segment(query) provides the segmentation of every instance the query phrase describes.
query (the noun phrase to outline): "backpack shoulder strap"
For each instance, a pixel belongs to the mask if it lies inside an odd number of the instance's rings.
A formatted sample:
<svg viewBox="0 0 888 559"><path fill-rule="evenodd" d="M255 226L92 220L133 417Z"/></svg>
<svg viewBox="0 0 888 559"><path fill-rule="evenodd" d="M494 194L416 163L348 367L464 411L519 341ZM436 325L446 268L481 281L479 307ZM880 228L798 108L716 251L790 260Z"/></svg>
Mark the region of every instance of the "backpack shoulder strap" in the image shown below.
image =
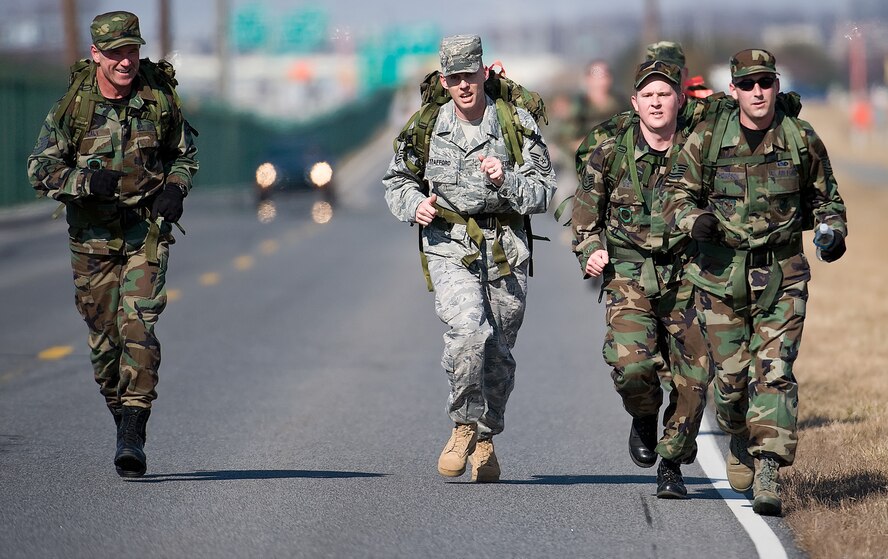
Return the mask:
<svg viewBox="0 0 888 559"><path fill-rule="evenodd" d="M716 102L709 108L707 122L710 123L705 131L701 151L703 157L702 164L702 191L707 192L711 189L722 142L736 104L731 98L724 97Z"/></svg>
<svg viewBox="0 0 888 559"><path fill-rule="evenodd" d="M98 94L95 90L95 64L86 58L72 65L68 90L59 103L58 107L53 116L53 120L63 127L67 127L74 147L79 150L80 143L88 130L91 123Z"/></svg>

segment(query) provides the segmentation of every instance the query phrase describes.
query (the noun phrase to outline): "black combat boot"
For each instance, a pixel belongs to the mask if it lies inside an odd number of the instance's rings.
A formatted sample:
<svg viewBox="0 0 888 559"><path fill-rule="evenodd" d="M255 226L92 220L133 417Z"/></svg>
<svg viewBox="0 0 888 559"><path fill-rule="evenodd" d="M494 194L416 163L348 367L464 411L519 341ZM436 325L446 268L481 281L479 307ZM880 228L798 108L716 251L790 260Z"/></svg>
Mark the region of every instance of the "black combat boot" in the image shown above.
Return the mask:
<svg viewBox="0 0 888 559"><path fill-rule="evenodd" d="M687 492L680 469L680 463L667 459L663 458L660 462L657 473L657 492L656 496L659 498L676 499L687 498Z"/></svg>
<svg viewBox="0 0 888 559"><path fill-rule="evenodd" d="M151 409L127 406L123 406L121 420L117 435L117 449L114 462L118 474L122 477L140 477L146 472L146 457L143 449L146 438L146 426Z"/></svg>
<svg viewBox="0 0 888 559"><path fill-rule="evenodd" d="M629 450L632 461L638 466L644 468L652 467L656 462L657 458L657 454L655 453L657 429L657 416L654 415L641 418L633 418L629 439Z"/></svg>
<svg viewBox="0 0 888 559"><path fill-rule="evenodd" d="M109 405L109 409L113 417L116 427L117 431L119 431L121 423L122 417L122 407L110 407Z"/></svg>

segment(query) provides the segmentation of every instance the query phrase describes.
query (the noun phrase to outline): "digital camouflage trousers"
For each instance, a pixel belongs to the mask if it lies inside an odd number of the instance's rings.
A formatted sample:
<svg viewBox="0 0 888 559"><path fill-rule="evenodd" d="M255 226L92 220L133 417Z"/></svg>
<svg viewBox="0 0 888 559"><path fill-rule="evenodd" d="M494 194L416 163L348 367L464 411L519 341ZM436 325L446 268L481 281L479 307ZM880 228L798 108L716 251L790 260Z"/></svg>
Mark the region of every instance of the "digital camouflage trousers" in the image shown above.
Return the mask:
<svg viewBox="0 0 888 559"><path fill-rule="evenodd" d="M656 297L648 297L637 281L629 276L620 274L618 265L616 275L606 286L606 318L608 327L603 348L604 359L613 369L611 374L616 391L622 397L624 408L635 418L658 415L663 399L663 389L658 371L665 362L671 373L671 387L668 405L663 416L664 430L655 450L662 457L682 463L692 463L696 455L696 440L705 407L707 390L714 373L695 309L690 306L692 287L687 282L675 287Z"/></svg>
<svg viewBox="0 0 888 559"><path fill-rule="evenodd" d="M428 266L435 293L435 308L437 315L449 328L444 335L444 349L441 362L451 385L446 409L454 423L477 423L479 437L484 440L503 431L506 404L514 386L516 364L511 352L524 317L527 285L527 261L511 268L511 274L492 281L483 281L459 262L429 254Z"/></svg>
<svg viewBox="0 0 888 559"><path fill-rule="evenodd" d="M748 437L748 451L754 456L764 454L776 459L783 465L791 465L794 460L797 443L798 386L793 373L793 365L798 355L802 334L808 296L807 281L802 281L780 288L773 304L766 310L753 306L760 292L752 291L749 310L736 312L727 301L702 290L697 290L696 301L716 369L715 396L718 423L723 431Z"/></svg>
<svg viewBox="0 0 888 559"><path fill-rule="evenodd" d="M127 254L91 254L72 251L72 265L77 309L89 328L88 342L95 379L109 408L116 408L122 405L150 408L155 397L161 354L160 344L154 332L156 323L167 302L165 282L169 251L168 242L162 241L158 244L157 264L148 263L144 248Z"/></svg>

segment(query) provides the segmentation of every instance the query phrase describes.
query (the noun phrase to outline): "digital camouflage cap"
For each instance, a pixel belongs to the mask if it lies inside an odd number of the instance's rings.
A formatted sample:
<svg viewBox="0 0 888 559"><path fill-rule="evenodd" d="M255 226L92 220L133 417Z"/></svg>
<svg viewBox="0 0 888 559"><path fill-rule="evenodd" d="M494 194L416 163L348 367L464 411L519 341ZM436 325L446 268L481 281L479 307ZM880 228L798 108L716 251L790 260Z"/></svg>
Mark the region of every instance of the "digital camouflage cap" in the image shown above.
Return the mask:
<svg viewBox="0 0 888 559"><path fill-rule="evenodd" d="M645 61L660 60L674 64L682 68L686 66L686 61L681 44L676 42L668 41L661 41L647 46Z"/></svg>
<svg viewBox="0 0 888 559"><path fill-rule="evenodd" d="M651 60L643 62L639 65L635 76L634 86L637 91L640 87L649 77L657 75L661 76L674 85L679 86L681 78L681 68L675 64L659 60Z"/></svg>
<svg viewBox="0 0 888 559"><path fill-rule="evenodd" d="M124 11L113 11L96 16L92 22L90 29L93 44L101 51L110 50L126 45L144 45L145 41L141 37L138 18L135 14Z"/></svg>
<svg viewBox="0 0 888 559"><path fill-rule="evenodd" d="M768 51L763 49L748 49L739 52L732 57L730 62L732 78L737 78L757 73L765 72L775 74L779 74L776 70L776 59L774 55Z"/></svg>
<svg viewBox="0 0 888 559"><path fill-rule="evenodd" d="M473 73L479 70L481 66L482 49L481 38L476 35L458 35L445 37L441 42L440 49L441 72L445 76L460 73Z"/></svg>

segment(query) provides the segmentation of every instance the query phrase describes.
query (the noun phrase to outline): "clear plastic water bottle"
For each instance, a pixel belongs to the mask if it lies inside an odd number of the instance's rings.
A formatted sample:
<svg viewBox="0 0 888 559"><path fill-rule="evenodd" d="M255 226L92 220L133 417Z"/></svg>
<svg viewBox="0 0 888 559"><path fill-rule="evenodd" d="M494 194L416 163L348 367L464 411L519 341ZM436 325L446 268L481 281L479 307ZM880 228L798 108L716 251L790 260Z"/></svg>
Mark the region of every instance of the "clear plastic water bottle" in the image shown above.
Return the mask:
<svg viewBox="0 0 888 559"><path fill-rule="evenodd" d="M828 249L833 245L835 238L833 230L825 223L821 223L815 233L814 243L817 248L816 253L817 259L823 261L822 252L824 249Z"/></svg>

